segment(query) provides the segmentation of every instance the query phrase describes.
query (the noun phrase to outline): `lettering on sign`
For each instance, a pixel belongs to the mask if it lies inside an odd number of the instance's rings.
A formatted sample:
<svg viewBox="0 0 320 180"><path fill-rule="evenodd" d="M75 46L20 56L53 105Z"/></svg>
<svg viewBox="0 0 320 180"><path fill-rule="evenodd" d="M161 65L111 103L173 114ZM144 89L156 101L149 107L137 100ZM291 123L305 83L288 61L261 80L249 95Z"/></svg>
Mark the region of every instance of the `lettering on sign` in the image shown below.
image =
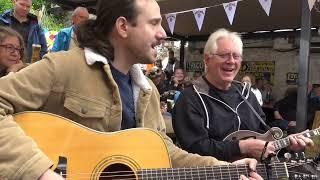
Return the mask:
<svg viewBox="0 0 320 180"><path fill-rule="evenodd" d="M239 80L244 74L250 74L254 76L257 80L259 79L266 80L273 84L274 80L275 64L275 62L273 61L243 61L239 72L238 75Z"/></svg>
<svg viewBox="0 0 320 180"><path fill-rule="evenodd" d="M187 62L186 63L186 71L189 72L203 72L205 67L204 63L202 62L204 61L189 61Z"/></svg>
<svg viewBox="0 0 320 180"><path fill-rule="evenodd" d="M298 77L298 73L294 72L288 72L286 75L286 83L289 85L297 85L299 76Z"/></svg>

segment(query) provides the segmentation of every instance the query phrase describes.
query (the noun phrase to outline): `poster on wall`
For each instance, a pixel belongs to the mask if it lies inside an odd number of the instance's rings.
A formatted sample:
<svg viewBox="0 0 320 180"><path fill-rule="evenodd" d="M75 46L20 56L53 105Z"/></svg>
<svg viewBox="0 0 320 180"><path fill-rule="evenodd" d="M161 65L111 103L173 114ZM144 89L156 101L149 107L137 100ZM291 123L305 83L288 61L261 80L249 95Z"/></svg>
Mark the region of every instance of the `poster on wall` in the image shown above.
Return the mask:
<svg viewBox="0 0 320 180"><path fill-rule="evenodd" d="M272 85L274 82L275 63L274 61L244 61L243 60L242 65L238 74L238 78L240 78L245 74L251 74L255 76L256 80L260 79L262 80L266 80L270 82Z"/></svg>

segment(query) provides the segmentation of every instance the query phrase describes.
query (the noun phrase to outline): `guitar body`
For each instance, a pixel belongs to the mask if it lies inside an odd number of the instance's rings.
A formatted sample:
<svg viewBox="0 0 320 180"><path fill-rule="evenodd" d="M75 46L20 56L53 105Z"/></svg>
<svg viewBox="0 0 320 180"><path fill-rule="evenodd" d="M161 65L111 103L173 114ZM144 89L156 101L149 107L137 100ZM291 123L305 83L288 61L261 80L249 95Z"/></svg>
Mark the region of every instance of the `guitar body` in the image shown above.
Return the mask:
<svg viewBox="0 0 320 180"><path fill-rule="evenodd" d="M15 119L28 136L29 136L37 143L39 147L55 164L53 168L67 179L88 179L92 180L109 179L137 179L137 171L141 169L166 168L172 167L165 143L159 134L150 129L138 128L109 133L99 132L91 129L59 116L42 112L23 112L15 115Z"/></svg>

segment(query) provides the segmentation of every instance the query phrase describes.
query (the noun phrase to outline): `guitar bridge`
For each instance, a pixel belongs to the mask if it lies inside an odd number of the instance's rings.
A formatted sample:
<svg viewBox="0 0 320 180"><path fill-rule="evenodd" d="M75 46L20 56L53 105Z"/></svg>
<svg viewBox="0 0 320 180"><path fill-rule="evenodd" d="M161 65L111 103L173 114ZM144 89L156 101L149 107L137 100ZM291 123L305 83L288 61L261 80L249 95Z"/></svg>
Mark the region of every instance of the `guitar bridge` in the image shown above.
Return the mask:
<svg viewBox="0 0 320 180"><path fill-rule="evenodd" d="M53 171L60 175L64 178L66 179L67 177L67 158L65 157L59 156L59 158L57 166L55 170Z"/></svg>

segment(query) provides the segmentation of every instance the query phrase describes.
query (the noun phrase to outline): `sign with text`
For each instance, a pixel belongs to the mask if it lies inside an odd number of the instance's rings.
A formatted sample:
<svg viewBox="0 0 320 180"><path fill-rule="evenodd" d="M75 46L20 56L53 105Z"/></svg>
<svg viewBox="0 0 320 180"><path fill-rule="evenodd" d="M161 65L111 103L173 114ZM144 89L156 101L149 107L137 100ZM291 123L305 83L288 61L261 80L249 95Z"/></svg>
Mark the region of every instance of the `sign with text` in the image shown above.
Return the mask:
<svg viewBox="0 0 320 180"><path fill-rule="evenodd" d="M250 74L255 76L256 80L260 79L269 81L272 85L274 81L275 63L274 61L243 61L242 64L241 68L238 74L239 79L240 78L245 74Z"/></svg>
<svg viewBox="0 0 320 180"><path fill-rule="evenodd" d="M186 64L186 71L189 72L204 72L205 66L203 62L204 61L187 61Z"/></svg>
<svg viewBox="0 0 320 180"><path fill-rule="evenodd" d="M294 72L288 72L286 76L286 83L289 85L297 85L298 83L298 73Z"/></svg>

